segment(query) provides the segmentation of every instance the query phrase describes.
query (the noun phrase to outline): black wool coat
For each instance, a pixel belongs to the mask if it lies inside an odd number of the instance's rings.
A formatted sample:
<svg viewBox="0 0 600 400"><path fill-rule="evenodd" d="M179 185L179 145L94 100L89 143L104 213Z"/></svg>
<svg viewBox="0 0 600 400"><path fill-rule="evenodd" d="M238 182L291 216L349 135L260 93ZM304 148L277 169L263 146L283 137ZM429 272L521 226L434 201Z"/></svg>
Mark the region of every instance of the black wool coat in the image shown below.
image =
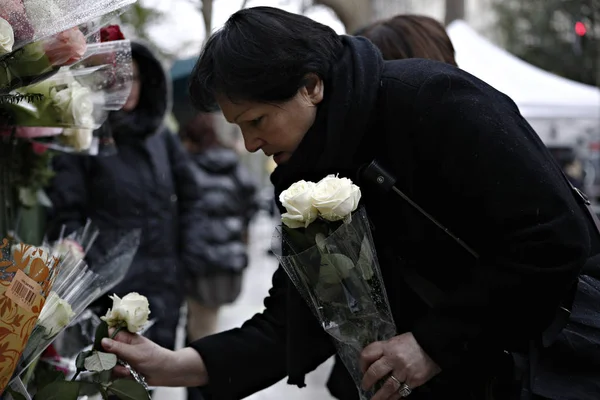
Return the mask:
<svg viewBox="0 0 600 400"><path fill-rule="evenodd" d="M423 388L415 389L411 398L447 398L448 388L436 392L435 386L449 380L475 386L483 371L493 368L504 350L521 350L549 324L560 301L591 253L589 224L543 143L519 112L513 101L482 81L457 68L433 61L414 59L384 62L376 49L364 39L343 36L346 50L333 67L331 79L325 81L326 96L318 111L316 121L289 162L276 168L272 178L278 193L299 179L317 180L332 172L356 180L363 190L363 202L373 226L375 244L398 334L411 331L421 346L444 371ZM239 328L206 338L192 344L206 364L211 384L204 390L208 399L240 399L289 376L289 384L304 385L303 377L336 351L280 266L273 276L273 286L265 302L265 312L256 315ZM397 186L480 254L478 261L442 231L394 194L382 194L358 178L359 168L376 158L398 178ZM400 270L409 266L441 288L446 295L430 309L404 281ZM346 371L338 367L332 379L337 382L336 395L343 400L356 398L356 390Z"/></svg>

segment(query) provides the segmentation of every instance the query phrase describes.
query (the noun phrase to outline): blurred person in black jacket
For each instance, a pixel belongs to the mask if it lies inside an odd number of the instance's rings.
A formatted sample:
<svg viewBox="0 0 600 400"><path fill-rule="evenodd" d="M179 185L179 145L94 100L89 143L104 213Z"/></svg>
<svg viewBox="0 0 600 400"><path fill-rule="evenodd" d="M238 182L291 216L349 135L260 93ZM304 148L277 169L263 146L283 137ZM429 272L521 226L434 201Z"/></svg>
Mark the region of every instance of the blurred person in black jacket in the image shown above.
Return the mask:
<svg viewBox="0 0 600 400"><path fill-rule="evenodd" d="M88 261L93 269L95 255L106 251L120 232L141 228L141 243L125 279L92 306L100 316L113 304L107 295L114 293L121 297L130 292L137 292L149 298L151 318L157 320L147 333L148 337L167 348L174 349L180 308L184 300L180 252L180 241L189 219L186 215L194 209L194 202L198 200L197 186L186 159L187 155L179 140L163 123L170 108L170 83L160 62L144 44L132 43L134 73L131 93L122 110L111 112L103 128L111 129L118 151L114 156L94 157L66 154L55 157L53 167L56 174L48 193L53 205L49 218L51 232L56 236L64 224L68 233L82 227L88 217L99 228L100 234L88 257Z"/></svg>
<svg viewBox="0 0 600 400"><path fill-rule="evenodd" d="M190 343L216 332L219 307L234 302L240 293L242 284L243 272L248 264L248 230L250 221L258 209L257 186L249 171L241 162L238 154L219 140L215 129L214 116L209 113L199 113L180 130L181 140L191 156L191 167L201 193L201 200L197 205L200 217L186 233L184 238L185 246L182 259L184 267L188 311L187 324L187 338ZM191 387L188 391L188 399L201 399L199 390Z"/></svg>

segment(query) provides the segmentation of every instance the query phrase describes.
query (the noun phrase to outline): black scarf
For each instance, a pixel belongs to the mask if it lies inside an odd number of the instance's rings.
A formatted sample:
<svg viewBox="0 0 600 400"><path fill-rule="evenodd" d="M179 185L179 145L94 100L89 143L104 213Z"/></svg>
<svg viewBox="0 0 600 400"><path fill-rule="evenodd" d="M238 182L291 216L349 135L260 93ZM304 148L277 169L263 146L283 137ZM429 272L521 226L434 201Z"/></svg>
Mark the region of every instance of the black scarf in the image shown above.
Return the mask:
<svg viewBox="0 0 600 400"><path fill-rule="evenodd" d="M355 157L370 124L378 93L383 65L383 59L378 49L366 39L348 36L342 36L345 48L341 56L335 63L329 80L324 82L326 97L318 107L316 120L288 162L277 167L270 179L275 187L277 201L281 192L300 179L316 181L330 173L338 173L343 176L351 176L356 169ZM331 353L333 344L296 290L288 290L288 322L287 355L288 383L303 387L305 372L314 369L322 355ZM325 343L317 353L313 347ZM307 359L306 354L314 354L316 359ZM288 280L288 289L293 288L293 283Z"/></svg>
<svg viewBox="0 0 600 400"><path fill-rule="evenodd" d="M318 107L316 120L288 162L277 167L271 176L277 196L295 182L301 179L319 180L329 173L342 173L353 168L354 157L367 130L380 86L380 78L383 67L383 59L378 49L368 39L343 35L344 51L333 67L329 80L324 82L325 90L325 98Z"/></svg>

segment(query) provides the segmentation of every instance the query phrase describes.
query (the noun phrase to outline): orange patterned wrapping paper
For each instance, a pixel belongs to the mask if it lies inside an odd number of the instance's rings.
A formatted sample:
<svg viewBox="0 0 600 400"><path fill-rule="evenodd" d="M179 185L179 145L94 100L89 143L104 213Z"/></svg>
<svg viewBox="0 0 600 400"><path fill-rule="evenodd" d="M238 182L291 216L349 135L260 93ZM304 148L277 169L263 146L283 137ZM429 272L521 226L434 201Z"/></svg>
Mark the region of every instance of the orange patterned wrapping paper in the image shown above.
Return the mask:
<svg viewBox="0 0 600 400"><path fill-rule="evenodd" d="M60 259L52 256L47 249L21 243L14 245L7 239L3 239L0 249L1 254L0 259L0 396L11 379L14 370L25 347L52 285Z"/></svg>

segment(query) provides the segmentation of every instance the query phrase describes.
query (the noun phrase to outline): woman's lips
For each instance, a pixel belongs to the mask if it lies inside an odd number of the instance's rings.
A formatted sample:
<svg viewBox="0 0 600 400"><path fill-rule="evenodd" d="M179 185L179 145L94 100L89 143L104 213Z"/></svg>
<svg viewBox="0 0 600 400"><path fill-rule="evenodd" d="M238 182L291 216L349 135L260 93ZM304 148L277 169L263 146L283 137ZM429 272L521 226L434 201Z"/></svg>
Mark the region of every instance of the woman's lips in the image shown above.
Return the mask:
<svg viewBox="0 0 600 400"><path fill-rule="evenodd" d="M273 155L273 159L276 164L281 164L279 163L285 160L283 160L285 156L285 152L278 152Z"/></svg>

